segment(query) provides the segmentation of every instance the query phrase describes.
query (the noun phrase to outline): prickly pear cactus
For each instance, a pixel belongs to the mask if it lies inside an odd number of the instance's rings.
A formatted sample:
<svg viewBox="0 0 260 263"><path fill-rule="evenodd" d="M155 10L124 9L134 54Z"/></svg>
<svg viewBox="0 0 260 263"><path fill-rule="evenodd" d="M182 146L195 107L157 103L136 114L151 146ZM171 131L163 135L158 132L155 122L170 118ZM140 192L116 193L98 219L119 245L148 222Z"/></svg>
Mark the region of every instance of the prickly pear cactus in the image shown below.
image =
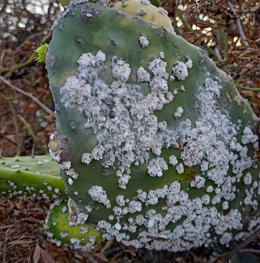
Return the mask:
<svg viewBox="0 0 260 263"><path fill-rule="evenodd" d="M22 196L45 197L43 198L50 197L55 199L60 198L67 198L64 192L65 190L64 182L61 179L59 175L59 167L56 162L54 162L50 156L33 156L35 157L23 156L24 157L18 156L20 157L0 157L0 197L4 196L5 197Z"/></svg>
<svg viewBox="0 0 260 263"><path fill-rule="evenodd" d="M50 209L45 225L49 239L57 245L61 245L63 243L72 244L75 249L79 249L89 250L94 248L95 244L101 240L102 233L96 230L94 224L85 224L84 222L87 215L77 210L71 211L68 207L66 202L58 200L50 207Z"/></svg>
<svg viewBox="0 0 260 263"><path fill-rule="evenodd" d="M260 224L258 216L260 187L259 182L259 162L256 158L258 143L257 126L259 122L247 102L242 99L231 80L221 71L215 65L203 50L188 43L167 27L125 12L84 1L74 1L54 26L53 37L48 50L46 62L51 89L56 106L57 130L51 137L50 150L55 160L60 164L62 176L66 184L68 193L79 212L85 214L84 220L103 232L103 239L113 239L138 248L143 247L150 249L176 251L186 250L197 246L219 244L228 246L231 240L242 240ZM143 9L148 12L146 8L147 1L142 0Z"/></svg>
<svg viewBox="0 0 260 263"><path fill-rule="evenodd" d="M167 15L167 11L162 8L158 8L151 4L152 3L148 0L130 0L126 1L121 2L121 1L115 3L112 7L117 10L122 11L131 15L134 16L141 18L141 19L153 24L158 25L159 25L166 28L170 31L174 31L171 20Z"/></svg>

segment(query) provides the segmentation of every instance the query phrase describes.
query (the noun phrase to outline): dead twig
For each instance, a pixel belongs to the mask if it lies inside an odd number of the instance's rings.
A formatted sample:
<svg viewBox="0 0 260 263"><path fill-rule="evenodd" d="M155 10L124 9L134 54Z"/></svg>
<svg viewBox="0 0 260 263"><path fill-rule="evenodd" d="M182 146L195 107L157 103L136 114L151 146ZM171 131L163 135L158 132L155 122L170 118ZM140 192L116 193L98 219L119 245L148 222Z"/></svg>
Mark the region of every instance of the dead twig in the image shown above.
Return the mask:
<svg viewBox="0 0 260 263"><path fill-rule="evenodd" d="M15 132L16 143L17 141L16 149L17 155L20 154L21 146L19 142L19 126L17 120L17 116L14 108L13 103L12 101L9 101L9 107L12 114L13 123Z"/></svg>
<svg viewBox="0 0 260 263"><path fill-rule="evenodd" d="M18 114L19 115L17 115L19 119L22 123L26 129L28 133L32 138L35 144L38 145L38 146L43 153L46 154L48 153L48 151L46 147L39 139L32 129L30 125L23 116L22 116Z"/></svg>
<svg viewBox="0 0 260 263"><path fill-rule="evenodd" d="M249 46L249 44L246 37L244 32L242 26L241 22L232 4L229 0L228 3L228 4L231 10L235 16L236 18L236 22L237 26L242 42L245 46Z"/></svg>
<svg viewBox="0 0 260 263"><path fill-rule="evenodd" d="M86 260L86 262L94 263L98 263L99 262L95 260L89 253L82 251L80 251L79 254L83 256Z"/></svg>
<svg viewBox="0 0 260 263"><path fill-rule="evenodd" d="M22 68L26 67L33 63L35 60L35 54L33 54L35 53L31 54L29 58L24 62L20 64L18 64L15 66L11 68L4 68L0 69L0 73L3 74L5 74L13 71L18 70Z"/></svg>
<svg viewBox="0 0 260 263"><path fill-rule="evenodd" d="M31 94L27 92L24 91L18 87L14 85L6 79L4 77L0 76L0 81L1 81L7 85L7 86L20 93L29 98L35 102L37 104L44 110L49 114L52 115L54 115L52 111L40 101L35 97Z"/></svg>
<svg viewBox="0 0 260 263"><path fill-rule="evenodd" d="M209 263L215 263L219 261L217 260L224 259L228 259L230 258L239 252L241 252L241 250L245 248L248 244L252 242L260 236L260 228L257 228L255 232L242 242L233 249L230 251L224 253L213 259L214 260Z"/></svg>
<svg viewBox="0 0 260 263"><path fill-rule="evenodd" d="M21 69L26 67L29 66L35 62L35 53L33 50L33 53L23 62L12 67L11 68L7 67L0 68L0 74L5 74L13 72L13 71ZM43 33L37 33L27 38L22 44L18 46L14 52L15 54L15 52L23 47L23 45L32 39L42 34ZM44 43L51 38L51 32L48 32L47 34L43 36L40 43Z"/></svg>
<svg viewBox="0 0 260 263"><path fill-rule="evenodd" d="M247 253L248 252L249 253L260 254L260 250L252 249L242 249L238 251L241 253Z"/></svg>

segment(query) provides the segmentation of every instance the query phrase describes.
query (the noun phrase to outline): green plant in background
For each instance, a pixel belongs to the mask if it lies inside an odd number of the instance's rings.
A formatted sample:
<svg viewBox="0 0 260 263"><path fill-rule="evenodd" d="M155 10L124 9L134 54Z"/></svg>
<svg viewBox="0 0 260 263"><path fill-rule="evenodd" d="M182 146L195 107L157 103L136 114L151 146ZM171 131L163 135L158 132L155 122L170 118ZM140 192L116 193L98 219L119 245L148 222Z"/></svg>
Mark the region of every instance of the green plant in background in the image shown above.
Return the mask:
<svg viewBox="0 0 260 263"><path fill-rule="evenodd" d="M113 8L85 1L73 1L55 24L46 59L46 65L56 110L57 130L51 137L49 146L52 156L59 164L69 200L68 208L62 203L54 207L46 223L49 232L56 242L64 242L85 249L92 248L96 240L105 239L115 239L126 245L159 250L180 251L203 245L213 246L219 244L227 247L232 240L238 241L245 238L259 226L259 161L256 157L259 139L257 129L259 122L247 102L242 99L231 80L219 70L203 50L190 44L175 34L163 10L154 8L147 0L134 0L116 4Z"/></svg>

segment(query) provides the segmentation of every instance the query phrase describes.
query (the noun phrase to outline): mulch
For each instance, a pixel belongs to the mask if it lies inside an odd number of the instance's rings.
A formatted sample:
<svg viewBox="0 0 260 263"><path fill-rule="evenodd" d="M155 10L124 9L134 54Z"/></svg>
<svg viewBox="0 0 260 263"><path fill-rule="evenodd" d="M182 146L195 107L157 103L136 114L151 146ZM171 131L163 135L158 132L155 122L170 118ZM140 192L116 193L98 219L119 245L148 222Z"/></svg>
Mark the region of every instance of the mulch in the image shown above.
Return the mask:
<svg viewBox="0 0 260 263"><path fill-rule="evenodd" d="M50 200L42 199L25 199L21 197L0 200L0 263L20 263L24 262L29 263L69 263L88 262L83 260L83 257L75 251L65 246L57 247L47 240L47 238L43 228L43 224L47 214L48 209L50 205Z"/></svg>

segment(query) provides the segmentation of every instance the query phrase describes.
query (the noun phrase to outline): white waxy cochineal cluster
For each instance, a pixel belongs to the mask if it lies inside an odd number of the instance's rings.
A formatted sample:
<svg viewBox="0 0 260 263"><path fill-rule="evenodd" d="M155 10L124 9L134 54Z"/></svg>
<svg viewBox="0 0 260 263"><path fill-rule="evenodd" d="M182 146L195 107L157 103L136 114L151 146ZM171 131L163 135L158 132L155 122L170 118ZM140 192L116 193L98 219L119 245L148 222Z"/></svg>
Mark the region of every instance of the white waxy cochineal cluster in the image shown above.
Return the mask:
<svg viewBox="0 0 260 263"><path fill-rule="evenodd" d="M93 160L99 160L105 169L116 165L116 173L119 188L126 190L130 180L134 180L131 175L131 167L146 164L148 178L169 176L169 168L181 179L178 181L174 180L168 185L146 191L139 189L131 200L120 194L112 201L102 186L95 185L85 191L93 201L102 204L111 211L111 215L96 224L103 232L103 237L107 239L115 238L119 241L138 248L144 246L149 249L177 251L186 250L195 246L210 245L214 240L214 233L219 236L219 242L225 246L234 238L240 239L232 231L242 231L242 212L230 205L239 193L237 184L242 183L250 188L245 193L244 204L251 205L255 210L259 206L255 196L260 192L259 184L253 182L252 175L245 171L255 163L248 153L248 145L252 144L256 150L258 138L249 127L243 127L241 143L237 138L241 128L240 121L232 122L228 112L223 110L219 102L222 87L220 80L209 75L194 95L196 99L195 109L198 116L197 120L183 119L187 108L183 105L177 107L171 118L179 122L175 128L169 127L167 121L159 121L155 113L171 102L174 107L174 99L178 93L177 89L171 90L168 85L174 80L181 81L187 79L193 62L188 58L186 62L176 61L172 67L171 75L167 71L167 64L162 51L157 58L152 58L147 66L140 65L135 73L123 58L113 57L109 69L114 79L111 83L105 83L99 75L106 69L107 62L106 55L100 50L96 54L88 53L82 55L78 61L78 75L69 77L60 91L61 101L66 109L75 108L85 117L85 129L91 130L96 136L97 144L91 152L82 153L81 162L89 166ZM183 187L181 182L186 170L196 166L200 169L200 174L195 174L187 188ZM63 168L69 176L69 183L77 179L72 168L66 163ZM179 155L172 154L166 159L162 153L164 148L181 150ZM191 198L188 189L206 192L199 197ZM143 34L138 40L142 47L147 47L150 43ZM149 92L144 95L141 86L144 82L148 84ZM181 85L181 92L188 92L190 87ZM135 76L137 83L130 83L130 78Z"/></svg>

